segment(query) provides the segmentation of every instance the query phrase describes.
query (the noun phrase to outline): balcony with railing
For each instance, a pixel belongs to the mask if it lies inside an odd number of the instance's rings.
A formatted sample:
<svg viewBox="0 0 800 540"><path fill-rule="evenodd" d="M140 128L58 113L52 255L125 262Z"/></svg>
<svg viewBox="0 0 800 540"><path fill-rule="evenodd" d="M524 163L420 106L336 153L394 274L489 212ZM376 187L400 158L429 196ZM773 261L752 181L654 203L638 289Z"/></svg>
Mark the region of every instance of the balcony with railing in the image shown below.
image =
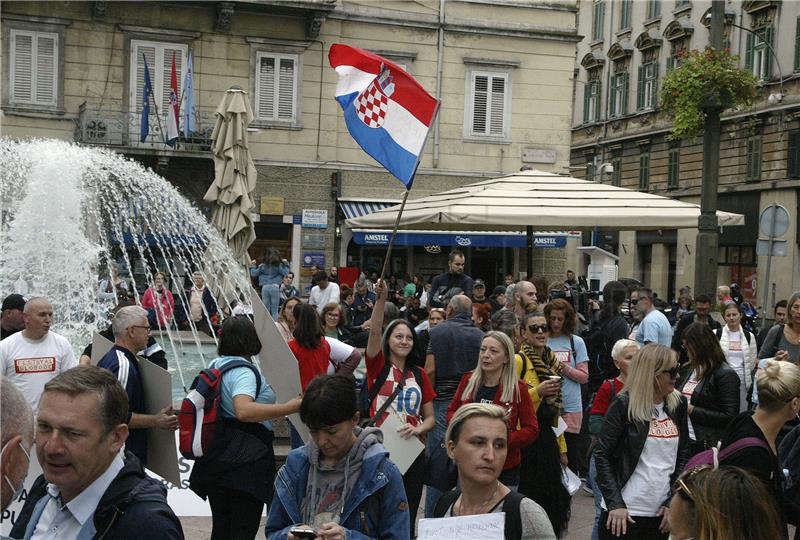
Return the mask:
<svg viewBox="0 0 800 540"><path fill-rule="evenodd" d="M129 109L123 110L109 106L88 102L84 102L80 107L75 133L75 141L83 144L116 147L137 150L147 150L179 152L204 152L209 150L211 145L211 136L215 123L214 109L198 109L195 116L195 129L188 135L183 132L183 118L180 119L181 129L180 136L175 146L168 146L165 141L166 129L166 116L162 114L160 119L151 111L148 119L149 131L143 142L141 138L141 114Z"/></svg>

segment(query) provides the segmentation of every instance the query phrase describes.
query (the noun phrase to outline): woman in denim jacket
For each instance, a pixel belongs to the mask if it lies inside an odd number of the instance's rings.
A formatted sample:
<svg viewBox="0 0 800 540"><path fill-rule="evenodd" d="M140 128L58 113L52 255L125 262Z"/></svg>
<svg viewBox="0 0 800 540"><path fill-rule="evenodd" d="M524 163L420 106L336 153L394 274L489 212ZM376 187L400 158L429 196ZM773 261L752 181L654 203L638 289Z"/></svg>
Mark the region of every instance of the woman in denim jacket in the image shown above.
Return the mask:
<svg viewBox="0 0 800 540"><path fill-rule="evenodd" d="M383 436L378 428L358 428L357 400L355 383L351 377L343 375L319 376L307 386L300 412L301 420L309 427L311 439L306 445L290 452L275 481L275 493L267 520L266 535L269 540L295 540L290 529L301 528L316 531L316 535L327 540L358 540L370 538L393 539L407 539L410 535L408 504L399 470L388 458L388 453L382 444Z"/></svg>

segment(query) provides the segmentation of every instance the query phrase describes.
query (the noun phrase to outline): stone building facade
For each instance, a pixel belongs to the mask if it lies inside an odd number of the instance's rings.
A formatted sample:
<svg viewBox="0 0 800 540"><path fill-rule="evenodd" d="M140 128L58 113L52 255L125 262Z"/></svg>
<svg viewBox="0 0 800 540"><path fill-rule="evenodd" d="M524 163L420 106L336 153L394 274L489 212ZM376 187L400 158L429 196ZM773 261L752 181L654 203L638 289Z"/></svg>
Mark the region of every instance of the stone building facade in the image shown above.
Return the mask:
<svg viewBox="0 0 800 540"><path fill-rule="evenodd" d="M570 165L577 176L680 199L699 204L702 178L702 139L672 141L666 139L673 122L660 108L660 82L667 71L680 63L682 50L703 49L709 42L708 19L711 1L689 0L581 0L578 31L584 37L578 47ZM722 117L718 199L719 209L745 214L746 225L728 228L720 234L717 283L739 283L747 296L759 305L773 305L775 297L784 299L800 288L800 229L797 210L800 193L800 48L800 3L772 1L727 1L724 44L740 58L741 66L753 71L760 81L757 102L748 109L726 111ZM640 278L662 297L674 297L681 286L694 286L696 229L608 233L602 235L609 248L619 255L619 276ZM773 258L770 279L766 284L767 257L756 255L759 212L772 203L782 204L790 213L790 230L781 238L787 245L787 256ZM768 300L765 293L775 285L775 294Z"/></svg>
<svg viewBox="0 0 800 540"><path fill-rule="evenodd" d="M347 131L334 95L337 74L328 65L327 53L332 43L344 43L377 52L403 67L431 93L441 97L442 106L424 151L411 196L417 197L529 166L548 171L566 172L570 158L572 71L577 40L577 1L440 0L408 1L333 0L249 1L228 2L58 2L6 2L2 3L3 57L2 134L11 137L53 137L112 148L156 169L207 212L211 208L201 200L214 175L208 146L216 108L226 90L235 85L248 92L256 119L251 126L250 147L259 174L255 197L260 206L252 255L258 258L266 245L278 246L293 263L296 273L309 277L302 261L324 262L325 266L362 264L360 247L353 247L344 219L346 202L382 204L400 199L403 188L357 146ZM154 110L150 117L150 136L139 143L140 118L145 59L152 79L155 104L162 116L168 102L171 65L175 62L182 108L184 69L192 53L197 128L172 148L166 146ZM566 263L563 251L536 254L547 274L560 275ZM485 271L499 274L501 260L506 270L520 258L512 249L486 258ZM407 271L416 248L400 249L392 270ZM302 227L303 210L323 210L312 214L328 218L316 228ZM424 262L424 266L443 268L442 255Z"/></svg>

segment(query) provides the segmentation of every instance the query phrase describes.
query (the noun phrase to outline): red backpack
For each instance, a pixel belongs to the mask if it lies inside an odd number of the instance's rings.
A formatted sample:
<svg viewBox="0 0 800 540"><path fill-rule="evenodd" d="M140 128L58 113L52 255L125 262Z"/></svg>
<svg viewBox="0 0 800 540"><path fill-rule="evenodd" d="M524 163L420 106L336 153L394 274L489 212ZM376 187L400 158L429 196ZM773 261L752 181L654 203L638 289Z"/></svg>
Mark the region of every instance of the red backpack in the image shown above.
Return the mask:
<svg viewBox="0 0 800 540"><path fill-rule="evenodd" d="M208 456L215 447L215 437L218 425L222 418L220 401L222 376L228 371L240 367L248 367L253 371L256 377L256 397L261 391L261 376L253 363L242 359L230 361L220 368L205 368L195 378L186 397L182 401L179 417L179 450L186 459L196 460Z"/></svg>

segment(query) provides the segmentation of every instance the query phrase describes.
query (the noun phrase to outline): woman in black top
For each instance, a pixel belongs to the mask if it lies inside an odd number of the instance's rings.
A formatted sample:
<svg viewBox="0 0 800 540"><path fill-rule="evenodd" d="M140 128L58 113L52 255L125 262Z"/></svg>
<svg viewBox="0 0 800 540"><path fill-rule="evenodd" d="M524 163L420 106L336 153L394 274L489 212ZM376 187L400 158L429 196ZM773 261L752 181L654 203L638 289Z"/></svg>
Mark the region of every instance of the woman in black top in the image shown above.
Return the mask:
<svg viewBox="0 0 800 540"><path fill-rule="evenodd" d="M716 445L724 429L740 410L740 381L738 375L727 363L719 343L710 327L702 323L691 323L683 333L682 342L687 352L689 360L689 372L680 385L681 392L688 400L690 448L692 455Z"/></svg>
<svg viewBox="0 0 800 540"><path fill-rule="evenodd" d="M687 411L686 401L675 389L678 367L678 355L671 349L657 344L648 344L637 352L632 361L625 387L613 402L606 414L602 430L595 448L597 483L603 495L605 507L600 517L599 538L605 540L620 538L642 540L666 540L668 533L669 501L671 497L671 487L688 460Z"/></svg>
<svg viewBox="0 0 800 540"><path fill-rule="evenodd" d="M723 448L741 439L751 437L759 438L767 443L769 449L759 446L750 446L743 448L726 458L724 462L724 466L738 466L751 471L763 481L775 497L784 526L783 537L788 539L788 532L785 527L787 520L783 495L783 474L777 454L776 442L778 434L785 423L797 417L800 412L800 367L789 362L771 360L766 362L763 372L756 378L759 394L759 404L755 412L743 412L734 419L728 427L722 439Z"/></svg>

